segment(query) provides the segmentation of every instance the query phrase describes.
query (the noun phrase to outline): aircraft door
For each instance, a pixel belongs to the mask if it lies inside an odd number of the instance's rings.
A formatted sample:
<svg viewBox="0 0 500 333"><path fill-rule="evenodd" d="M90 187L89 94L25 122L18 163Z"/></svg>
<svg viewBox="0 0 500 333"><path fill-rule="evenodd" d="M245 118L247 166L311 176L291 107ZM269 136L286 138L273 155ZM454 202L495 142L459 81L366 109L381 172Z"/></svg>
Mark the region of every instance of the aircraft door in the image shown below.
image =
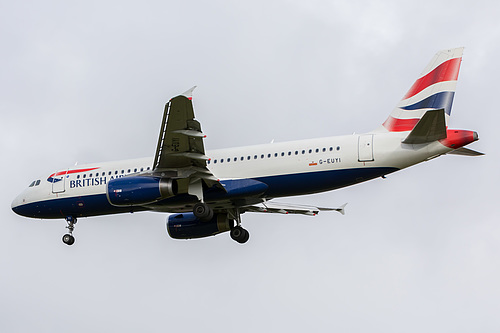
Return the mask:
<svg viewBox="0 0 500 333"><path fill-rule="evenodd" d="M57 173L53 176L51 177L52 183L52 193L61 193L65 191L65 183L67 171L63 174L57 175Z"/></svg>
<svg viewBox="0 0 500 333"><path fill-rule="evenodd" d="M373 134L369 134L367 135L360 135L358 141L358 161L361 162L365 162L374 161L373 150Z"/></svg>

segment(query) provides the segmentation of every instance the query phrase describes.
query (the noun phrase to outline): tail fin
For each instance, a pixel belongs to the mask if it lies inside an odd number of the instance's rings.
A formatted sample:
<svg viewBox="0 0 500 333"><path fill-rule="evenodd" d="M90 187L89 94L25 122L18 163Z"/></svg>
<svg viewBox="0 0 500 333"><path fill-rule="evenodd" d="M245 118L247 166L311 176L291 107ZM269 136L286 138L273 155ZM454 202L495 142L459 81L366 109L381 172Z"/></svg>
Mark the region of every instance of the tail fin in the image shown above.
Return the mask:
<svg viewBox="0 0 500 333"><path fill-rule="evenodd" d="M450 115L459 71L463 52L463 47L450 49L439 51L433 58L387 119L383 124L384 129L391 132L411 131L428 110L444 109L446 124Z"/></svg>

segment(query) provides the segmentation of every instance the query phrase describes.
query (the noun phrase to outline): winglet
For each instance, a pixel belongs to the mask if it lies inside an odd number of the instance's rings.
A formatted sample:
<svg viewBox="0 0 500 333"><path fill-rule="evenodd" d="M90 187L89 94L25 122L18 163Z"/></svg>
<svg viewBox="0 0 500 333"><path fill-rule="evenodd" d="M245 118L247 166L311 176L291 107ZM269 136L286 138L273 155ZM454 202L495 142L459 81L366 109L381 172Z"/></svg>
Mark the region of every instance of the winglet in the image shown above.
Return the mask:
<svg viewBox="0 0 500 333"><path fill-rule="evenodd" d="M181 95L186 97L190 100L192 100L192 96L193 90L198 86L194 86L182 94Z"/></svg>
<svg viewBox="0 0 500 333"><path fill-rule="evenodd" d="M336 210L343 215L345 215L345 206L348 204L346 203L342 205L337 209Z"/></svg>
<svg viewBox="0 0 500 333"><path fill-rule="evenodd" d="M332 208L318 207L318 210L321 211L336 211L342 214L343 215L345 215L345 206L348 204L346 203L337 208Z"/></svg>

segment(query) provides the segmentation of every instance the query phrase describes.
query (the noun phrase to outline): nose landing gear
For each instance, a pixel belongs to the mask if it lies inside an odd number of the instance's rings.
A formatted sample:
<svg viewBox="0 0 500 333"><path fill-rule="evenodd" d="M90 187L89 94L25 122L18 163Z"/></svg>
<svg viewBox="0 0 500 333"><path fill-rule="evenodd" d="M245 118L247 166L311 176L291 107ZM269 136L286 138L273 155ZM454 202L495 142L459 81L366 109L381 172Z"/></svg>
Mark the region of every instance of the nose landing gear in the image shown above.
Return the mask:
<svg viewBox="0 0 500 333"><path fill-rule="evenodd" d="M66 219L67 225L66 227L69 231L69 233L64 235L62 238L62 240L65 244L70 245L74 244L75 240L74 236L72 234L74 230L75 226L73 226L77 223L77 219L71 216L66 217Z"/></svg>

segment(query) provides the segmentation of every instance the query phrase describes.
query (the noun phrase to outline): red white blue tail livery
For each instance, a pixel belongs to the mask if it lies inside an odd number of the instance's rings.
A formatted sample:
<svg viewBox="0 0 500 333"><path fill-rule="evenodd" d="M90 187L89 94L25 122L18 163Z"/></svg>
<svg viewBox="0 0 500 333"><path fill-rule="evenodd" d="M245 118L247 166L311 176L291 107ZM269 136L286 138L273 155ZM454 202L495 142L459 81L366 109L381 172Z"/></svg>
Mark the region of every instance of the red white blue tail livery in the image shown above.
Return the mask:
<svg viewBox="0 0 500 333"><path fill-rule="evenodd" d="M444 109L446 122L451 113L452 104L455 93L460 66L463 52L463 48L455 48L457 49L444 50L437 53L392 112L383 125L386 130L399 132L412 130L421 117L429 110Z"/></svg>

